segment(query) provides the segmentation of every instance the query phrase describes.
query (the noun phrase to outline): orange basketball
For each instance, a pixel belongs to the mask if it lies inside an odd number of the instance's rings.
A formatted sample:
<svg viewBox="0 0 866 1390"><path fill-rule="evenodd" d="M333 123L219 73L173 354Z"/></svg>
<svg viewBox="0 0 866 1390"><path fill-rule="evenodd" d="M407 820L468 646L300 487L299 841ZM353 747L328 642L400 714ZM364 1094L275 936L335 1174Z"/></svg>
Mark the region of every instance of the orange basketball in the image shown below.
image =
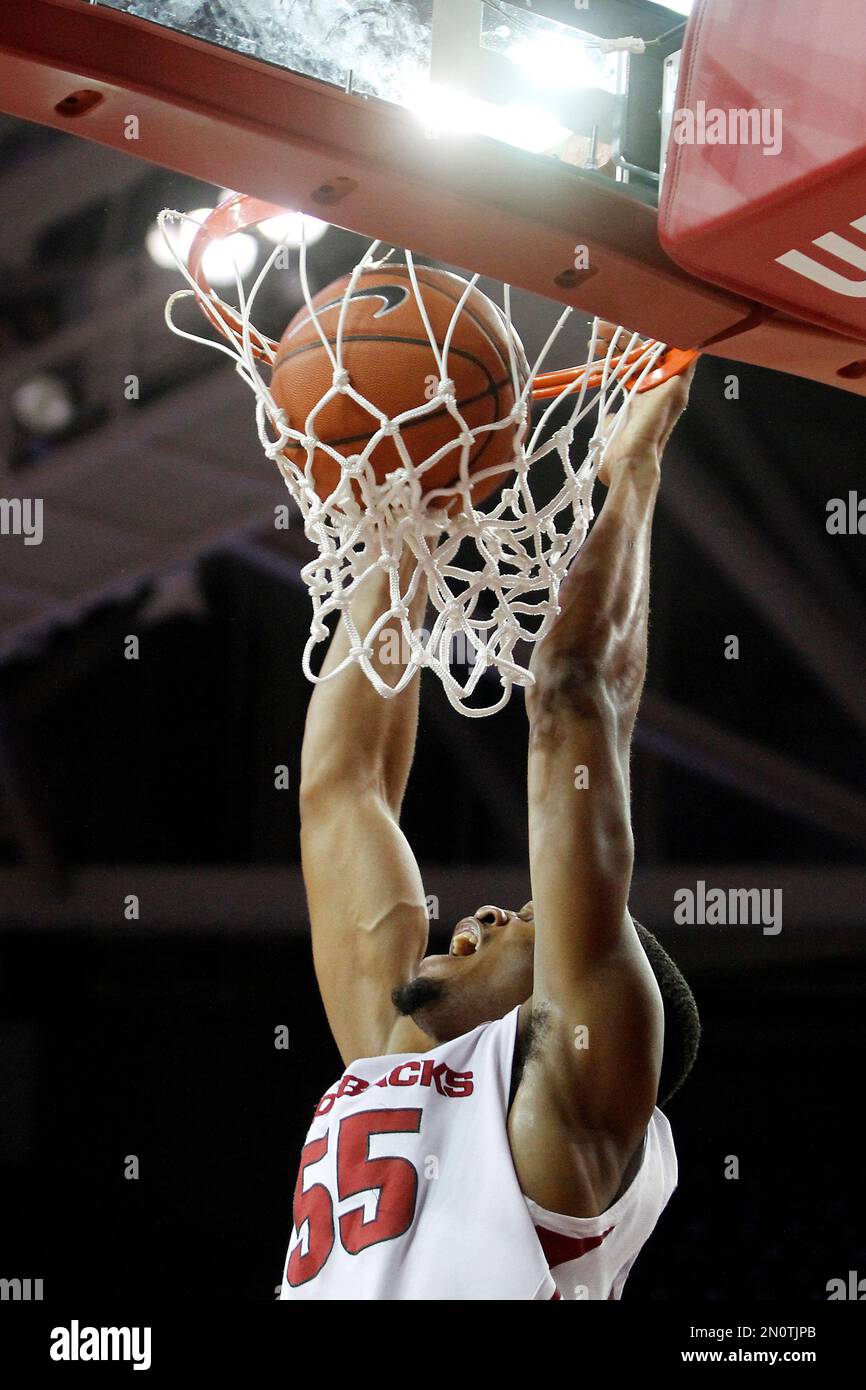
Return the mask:
<svg viewBox="0 0 866 1390"><path fill-rule="evenodd" d="M342 361L354 390L391 419L430 400L439 383L439 370L405 263L363 272L356 284L343 321ZM447 373L454 386L456 405L470 429L507 417L515 402L506 329L500 310L480 291L474 287L462 307L449 343ZM280 341L271 382L271 393L293 429L304 433L308 414L332 386L333 366L306 305L295 316ZM379 426L378 418L341 392L319 412L312 423L315 436L345 456L359 455ZM417 281L432 331L440 351L467 282L457 275L438 269L417 268ZM459 425L442 403L426 414L403 424L400 433L415 466L461 435ZM469 472L507 462L512 457L516 424L510 421L504 428L480 434L471 446ZM312 301L323 333L335 346L341 305L348 282L346 275L317 294ZM421 476L424 491L450 485L459 475L461 451L457 446ZM317 449L312 470L318 495L325 499L340 481L340 464ZM403 464L392 439L385 437L375 447L369 459L378 482ZM496 490L509 474L504 471L483 480L471 490L475 506ZM302 467L306 456L302 447L289 445L284 452ZM521 348L515 348L521 389L528 374Z"/></svg>

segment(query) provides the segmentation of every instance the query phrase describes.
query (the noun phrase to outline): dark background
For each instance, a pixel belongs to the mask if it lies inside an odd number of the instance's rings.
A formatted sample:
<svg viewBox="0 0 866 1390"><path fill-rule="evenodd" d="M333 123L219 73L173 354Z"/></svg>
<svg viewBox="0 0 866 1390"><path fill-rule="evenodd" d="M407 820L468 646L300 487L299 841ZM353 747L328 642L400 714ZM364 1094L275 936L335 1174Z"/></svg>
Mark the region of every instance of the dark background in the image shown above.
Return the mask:
<svg viewBox="0 0 866 1390"><path fill-rule="evenodd" d="M286 493L259 456L248 392L219 357L169 337L160 310L177 277L150 262L143 240L158 208L213 205L216 191L65 136L0 120L0 306L1 494L44 497L47 535L41 548L0 537L0 1277L43 1277L47 1296L62 1289L270 1299L281 1275L297 1159L311 1108L340 1069L314 985L298 864L297 780L308 687L299 669L309 605L297 571L309 552L299 528L276 534L270 519ZM862 485L864 403L809 383L707 359L700 367L691 408L669 452L655 535L651 665L632 769L637 861L632 907L682 964L701 1006L705 1036L694 1076L670 1108L680 1159L680 1186L627 1286L628 1299L825 1299L827 1280L866 1271L859 1120L866 941L863 538L827 535L826 502ZM405 824L441 913L433 936L486 900L518 907L526 898L525 723L521 695L491 721L462 721L428 681ZM673 927L673 892L702 878L714 886L784 888L784 929ZM46 371L60 375L75 402L75 420L59 437L26 428L15 415L17 387ZM351 267L363 243L333 228L312 254L314 289ZM518 325L531 345L550 320L551 307L518 295ZM278 331L299 301L288 280L264 303L265 327ZM121 388L127 372L139 375L141 399L127 402ZM123 660L126 634L140 635L141 659ZM275 765L289 766L291 790L274 790ZM141 898L140 921L123 918L128 893ZM723 659L728 635L740 638L740 660ZM122 1176L128 1154L140 1159L139 1181ZM279 1024L291 1031L288 1052L272 1045ZM739 1158L739 1180L724 1178L729 1155ZM739 400L724 398L729 374L738 377Z"/></svg>

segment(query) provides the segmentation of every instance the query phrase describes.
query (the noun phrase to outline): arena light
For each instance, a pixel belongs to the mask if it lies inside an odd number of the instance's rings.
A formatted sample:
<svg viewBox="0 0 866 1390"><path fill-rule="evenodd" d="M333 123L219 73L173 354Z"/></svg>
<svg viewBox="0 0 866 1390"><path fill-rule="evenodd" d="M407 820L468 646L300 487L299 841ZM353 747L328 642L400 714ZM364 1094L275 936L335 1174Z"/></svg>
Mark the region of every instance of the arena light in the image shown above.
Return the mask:
<svg viewBox="0 0 866 1390"><path fill-rule="evenodd" d="M255 238L249 234L241 232L212 243L205 252L202 263L203 270L209 282L214 285L227 285L235 282L237 275L244 277L250 272L256 261L259 248Z"/></svg>
<svg viewBox="0 0 866 1390"><path fill-rule="evenodd" d="M208 280L214 285L227 285L234 282L238 273L243 277L250 272L258 257L258 243L250 233L238 232L208 246L203 259L203 267ZM166 224L165 236L157 224L149 229L146 239L147 250L156 264L163 268L175 270L177 263L172 248L176 248L183 259L187 258L194 237L213 209L199 207L176 223ZM166 234L171 244L166 245Z"/></svg>
<svg viewBox="0 0 866 1390"><path fill-rule="evenodd" d="M505 53L506 58L524 71L533 81L555 89L601 88L605 90L615 90L617 65L616 60L611 64L609 58L601 57L596 50L577 40L566 40L557 35L547 34L529 39L522 38L508 46Z"/></svg>
<svg viewBox="0 0 866 1390"><path fill-rule="evenodd" d="M512 146L537 153L552 149L571 133L549 113L539 107L516 103L502 106L473 97L458 90L430 83L416 92L411 107L431 136L482 134Z"/></svg>
<svg viewBox="0 0 866 1390"><path fill-rule="evenodd" d="M534 153L543 153L552 149L568 138L571 132L563 126L548 112L540 108L519 104L513 104L504 108L496 108L496 118L487 133L513 146Z"/></svg>
<svg viewBox="0 0 866 1390"><path fill-rule="evenodd" d="M315 217L292 211L267 220L259 225L258 230L265 238L276 244L282 243L292 247L300 246L303 238L308 246L317 243L329 229L330 224Z"/></svg>
<svg viewBox="0 0 866 1390"><path fill-rule="evenodd" d="M193 239L199 227L214 209L205 207L196 209L177 222L166 226L166 233L172 245L185 261ZM171 248L167 244L163 232L155 221L146 235L146 248L152 260L163 269L176 270L177 259Z"/></svg>
<svg viewBox="0 0 866 1390"><path fill-rule="evenodd" d="M479 99L471 97L461 91L428 82L417 86L409 102L410 108L423 124L428 134L434 136L445 134L465 135L477 132L481 103Z"/></svg>
<svg viewBox="0 0 866 1390"><path fill-rule="evenodd" d="M32 435L45 437L63 433L75 420L78 410L72 391L67 381L59 374L52 372L43 372L22 383L12 395L11 406L14 417L20 425Z"/></svg>

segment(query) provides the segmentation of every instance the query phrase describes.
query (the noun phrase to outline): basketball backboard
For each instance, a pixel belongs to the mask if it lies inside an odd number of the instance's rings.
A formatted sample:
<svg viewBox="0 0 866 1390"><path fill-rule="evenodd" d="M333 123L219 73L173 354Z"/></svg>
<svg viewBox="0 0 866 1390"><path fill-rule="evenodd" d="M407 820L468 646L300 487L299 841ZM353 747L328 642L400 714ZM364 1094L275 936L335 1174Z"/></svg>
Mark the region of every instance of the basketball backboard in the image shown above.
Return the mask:
<svg viewBox="0 0 866 1390"><path fill-rule="evenodd" d="M676 49L685 21L673 11L643 1L599 0L578 9L572 0L517 5L505 0L409 0L364 4L357 0L246 0L238 4L215 0L119 0L91 5L77 0L37 0L0 12L0 104L13 114L45 122L199 178L318 215L336 223L620 320L681 347L724 332L742 320L745 306L733 296L697 285L662 253L655 230L664 54ZM605 53L599 42L636 32L649 42L673 29L670 39L642 57L621 48ZM649 136L637 105L623 99L646 86L636 74L652 69ZM639 180L625 164L647 169Z"/></svg>
<svg viewBox="0 0 866 1390"><path fill-rule="evenodd" d="M0 10L0 107L213 183L293 208L623 323L676 347L700 347L866 392L866 378L843 374L864 356L862 340L781 318L756 305L754 284L744 294L678 265L660 244L657 212L665 135L677 101L677 56L708 9L732 29L720 0L697 0L687 29L688 0L667 6L646 0L364 0L31 0ZM785 0L755 0L755 11L785 10ZM804 65L791 61L795 80Z"/></svg>
<svg viewBox="0 0 866 1390"><path fill-rule="evenodd" d="M483 134L499 142L537 154L545 154L582 168L596 168L622 158L625 96L629 79L629 53L623 49L608 51L596 34L507 0L409 0L386 4L349 3L345 0L314 0L305 4L277 3L273 0L221 0L205 5L179 0L103 0L107 7L143 18L360 96L390 102L412 113L429 136ZM572 5L571 21L578 20L578 9Z"/></svg>

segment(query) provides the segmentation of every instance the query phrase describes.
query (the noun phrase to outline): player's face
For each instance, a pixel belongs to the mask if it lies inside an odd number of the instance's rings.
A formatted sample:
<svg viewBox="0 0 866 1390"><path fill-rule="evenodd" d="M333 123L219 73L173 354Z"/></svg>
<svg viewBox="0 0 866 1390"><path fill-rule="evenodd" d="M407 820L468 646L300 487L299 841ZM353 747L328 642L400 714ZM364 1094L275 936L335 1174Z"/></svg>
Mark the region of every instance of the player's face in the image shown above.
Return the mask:
<svg viewBox="0 0 866 1390"><path fill-rule="evenodd" d="M531 996L533 981L533 956L535 928L532 902L516 911L485 904L471 916L461 919L453 930L448 953L428 956L422 961L416 980L406 988L406 1002L416 1022L433 1037L440 1041L459 1036L484 1022L501 1017ZM414 991L420 1007L412 1008Z"/></svg>

